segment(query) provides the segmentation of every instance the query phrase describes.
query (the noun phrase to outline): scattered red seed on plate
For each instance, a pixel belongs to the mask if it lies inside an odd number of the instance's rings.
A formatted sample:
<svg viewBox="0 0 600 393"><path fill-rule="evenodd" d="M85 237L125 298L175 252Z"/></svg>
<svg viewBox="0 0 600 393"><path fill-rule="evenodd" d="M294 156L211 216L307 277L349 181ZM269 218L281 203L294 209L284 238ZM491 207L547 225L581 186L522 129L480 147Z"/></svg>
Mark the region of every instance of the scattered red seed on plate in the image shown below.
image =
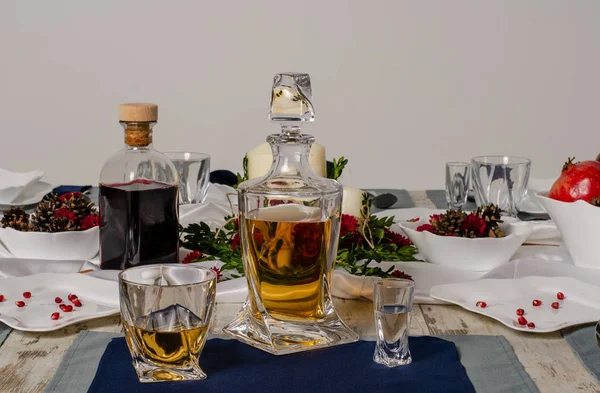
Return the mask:
<svg viewBox="0 0 600 393"><path fill-rule="evenodd" d="M60 309L64 310L62 311L65 312L69 312L73 311L73 306L69 305L66 305Z"/></svg>
<svg viewBox="0 0 600 393"><path fill-rule="evenodd" d="M51 319L54 320L58 320L60 315L58 312L55 312L51 314Z"/></svg>
<svg viewBox="0 0 600 393"><path fill-rule="evenodd" d="M552 308L555 309L559 309L559 303L557 302L553 302L551 305Z"/></svg>
<svg viewBox="0 0 600 393"><path fill-rule="evenodd" d="M16 301L15 304L19 307L23 307L25 306L25 302L23 301Z"/></svg>
<svg viewBox="0 0 600 393"><path fill-rule="evenodd" d="M527 325L528 322L526 318L522 316L521 315L518 319L518 323L521 325Z"/></svg>
<svg viewBox="0 0 600 393"><path fill-rule="evenodd" d="M31 298L31 292L24 292L23 295L23 297L27 299L30 298Z"/></svg>
<svg viewBox="0 0 600 393"><path fill-rule="evenodd" d="M5 298L4 295L0 295L0 302L3 302Z"/></svg>
<svg viewBox="0 0 600 393"><path fill-rule="evenodd" d="M533 305L534 306L540 306L542 304L541 300L535 299L535 301L534 299L532 303Z"/></svg>
<svg viewBox="0 0 600 393"><path fill-rule="evenodd" d="M68 296L68 300L71 301L72 301L77 298L78 298L77 295L73 294L69 294Z"/></svg>
<svg viewBox="0 0 600 393"><path fill-rule="evenodd" d="M476 306L481 308L485 308L487 307L487 303L484 301L478 301L476 304Z"/></svg>
<svg viewBox="0 0 600 393"><path fill-rule="evenodd" d="M66 307L66 305L64 304L59 304L59 308L64 311L64 307Z"/></svg>
<svg viewBox="0 0 600 393"><path fill-rule="evenodd" d="M58 304L62 303L63 300L59 297L56 297L55 299L55 303L59 303Z"/></svg>
<svg viewBox="0 0 600 393"><path fill-rule="evenodd" d="M531 328L535 328L535 323L533 322L529 322L527 325L527 327Z"/></svg>
<svg viewBox="0 0 600 393"><path fill-rule="evenodd" d="M524 309L519 308L519 309L516 310L516 314L519 316L525 315L523 314L525 313Z"/></svg>
<svg viewBox="0 0 600 393"><path fill-rule="evenodd" d="M74 299L73 299L72 303L77 307L82 307L82 304L80 300L76 298Z"/></svg>
<svg viewBox="0 0 600 393"><path fill-rule="evenodd" d="M557 295L557 299L562 300L566 297L565 296L562 292L558 292Z"/></svg>

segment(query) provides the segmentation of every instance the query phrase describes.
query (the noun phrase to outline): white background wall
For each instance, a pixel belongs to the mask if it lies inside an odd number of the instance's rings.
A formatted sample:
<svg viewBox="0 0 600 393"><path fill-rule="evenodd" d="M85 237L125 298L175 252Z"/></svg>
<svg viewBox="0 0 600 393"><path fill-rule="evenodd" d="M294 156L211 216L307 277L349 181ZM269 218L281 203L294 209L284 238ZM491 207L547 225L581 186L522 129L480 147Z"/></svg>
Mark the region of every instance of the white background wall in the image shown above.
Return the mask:
<svg viewBox="0 0 600 393"><path fill-rule="evenodd" d="M327 146L329 158L344 155L351 160L345 183L360 187L390 186L417 189L443 187L443 163L482 154L523 155L532 158L534 177L555 176L567 155L593 159L600 150L600 0L419 1L160 1L0 0L0 167L21 171L42 167L52 183L95 183L104 160L122 146L122 130L117 122L117 104L130 101L151 101L159 104L159 120L154 139L159 150L195 150L213 155L213 168L240 169L242 155L278 129L266 120L272 77L277 71L299 71L311 73L317 122L305 128Z"/></svg>

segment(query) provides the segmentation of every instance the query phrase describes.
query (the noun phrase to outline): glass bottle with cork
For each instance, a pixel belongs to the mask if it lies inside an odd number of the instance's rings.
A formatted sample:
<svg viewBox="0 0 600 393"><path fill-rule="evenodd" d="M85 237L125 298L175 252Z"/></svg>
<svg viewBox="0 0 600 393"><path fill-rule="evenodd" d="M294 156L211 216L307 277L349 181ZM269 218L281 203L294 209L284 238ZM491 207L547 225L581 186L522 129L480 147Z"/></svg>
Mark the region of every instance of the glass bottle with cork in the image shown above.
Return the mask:
<svg viewBox="0 0 600 393"><path fill-rule="evenodd" d="M102 269L123 269L140 265L160 263L176 263L178 256L178 175L175 167L168 158L154 149L152 145L152 133L158 117L158 107L154 104L144 103L120 104L119 111L119 120L125 131L125 147L108 159L101 170L99 203L100 211L100 263Z"/></svg>
<svg viewBox="0 0 600 393"><path fill-rule="evenodd" d="M275 75L271 97L270 119L281 126L281 133L267 136L273 153L272 166L266 175L243 182L238 187L240 233L245 274L248 282L248 298L238 316L223 330L228 334L252 346L274 354L285 354L332 346L357 341L358 337L339 317L334 308L330 293L339 237L342 195L342 187L338 182L321 177L314 173L309 162L309 152L315 137L301 133L302 124L314 121L310 79L308 74L284 73Z"/></svg>

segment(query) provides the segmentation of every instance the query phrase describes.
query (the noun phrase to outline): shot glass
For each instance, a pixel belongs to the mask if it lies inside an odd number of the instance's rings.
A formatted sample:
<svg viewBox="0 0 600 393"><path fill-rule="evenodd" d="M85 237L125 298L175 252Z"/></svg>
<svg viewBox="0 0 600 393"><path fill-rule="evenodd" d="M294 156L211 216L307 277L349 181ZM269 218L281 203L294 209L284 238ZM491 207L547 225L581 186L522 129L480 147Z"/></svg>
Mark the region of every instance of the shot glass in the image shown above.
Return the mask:
<svg viewBox="0 0 600 393"><path fill-rule="evenodd" d="M410 364L412 360L408 343L409 331L414 294L414 281L406 279L387 278L374 281L374 309L377 340L373 360L377 363L390 367Z"/></svg>
<svg viewBox="0 0 600 393"><path fill-rule="evenodd" d="M209 185L210 171L210 156L204 153L184 152L168 152L164 154L174 163L179 175L179 204L186 204L201 203L205 200Z"/></svg>
<svg viewBox="0 0 600 393"><path fill-rule="evenodd" d="M472 158L471 162L472 178L474 192L477 206L483 206L492 203L498 206L510 216L516 217L519 210L519 207L527 194L527 188L530 174L531 162L529 159L520 157L498 156L481 156Z"/></svg>
<svg viewBox="0 0 600 393"><path fill-rule="evenodd" d="M195 380L201 380L207 377L199 365L199 358L205 343L210 324L216 296L216 275L212 270L189 265L151 265L132 268L123 271L119 275L120 308L126 339L132 358L132 362L140 382Z"/></svg>
<svg viewBox="0 0 600 393"><path fill-rule="evenodd" d="M446 164L446 199L448 204L448 208L457 210L463 208L467 200L469 187L469 172L470 166L468 163L460 162L450 162Z"/></svg>

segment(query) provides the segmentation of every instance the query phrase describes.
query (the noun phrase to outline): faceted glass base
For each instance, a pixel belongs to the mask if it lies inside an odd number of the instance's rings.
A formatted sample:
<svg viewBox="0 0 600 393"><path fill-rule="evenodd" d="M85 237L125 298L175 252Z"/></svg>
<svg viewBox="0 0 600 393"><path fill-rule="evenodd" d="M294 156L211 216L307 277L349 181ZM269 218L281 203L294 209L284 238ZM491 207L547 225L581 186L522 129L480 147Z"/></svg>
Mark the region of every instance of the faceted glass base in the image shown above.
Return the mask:
<svg viewBox="0 0 600 393"><path fill-rule="evenodd" d="M376 345L376 347L373 358L374 362L384 365L390 368L403 365L407 365L412 363L412 358L408 346L405 346L401 351L395 352L387 351L384 346Z"/></svg>
<svg viewBox="0 0 600 393"><path fill-rule="evenodd" d="M197 365L188 369L180 369L161 367L152 364L139 359L134 358L133 362L132 362L138 376L139 381L143 383L161 382L170 381L199 380L203 380L207 378L207 375Z"/></svg>
<svg viewBox="0 0 600 393"><path fill-rule="evenodd" d="M247 344L275 355L282 355L339 345L358 341L359 336L343 323L333 308L331 307L326 318L319 321L284 321L272 318L267 314L258 313L260 318L256 319L250 309L249 301L247 301L234 321L223 329L225 333Z"/></svg>

